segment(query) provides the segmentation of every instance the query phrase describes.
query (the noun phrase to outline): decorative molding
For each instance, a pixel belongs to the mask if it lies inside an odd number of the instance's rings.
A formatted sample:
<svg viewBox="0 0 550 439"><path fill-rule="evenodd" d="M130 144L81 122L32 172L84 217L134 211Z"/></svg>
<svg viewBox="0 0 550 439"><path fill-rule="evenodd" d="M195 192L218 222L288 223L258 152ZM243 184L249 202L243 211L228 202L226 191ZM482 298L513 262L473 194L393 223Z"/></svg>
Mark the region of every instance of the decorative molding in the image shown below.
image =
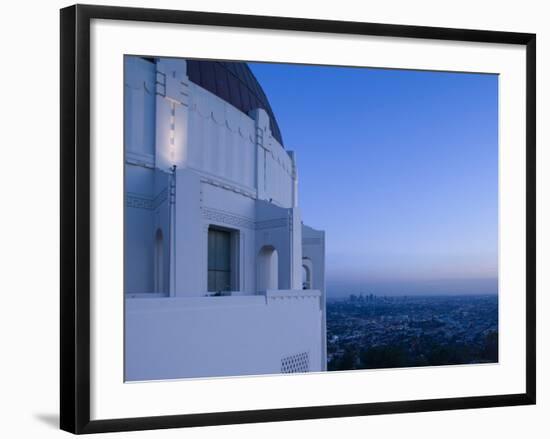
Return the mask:
<svg viewBox="0 0 550 439"><path fill-rule="evenodd" d="M293 232L294 228L294 210L292 209L288 209L288 226L291 233Z"/></svg>
<svg viewBox="0 0 550 439"><path fill-rule="evenodd" d="M166 186L165 188L161 190L157 196L153 199L152 204L152 209L156 209L167 200L168 196L168 189Z"/></svg>
<svg viewBox="0 0 550 439"><path fill-rule="evenodd" d="M239 227L253 229L255 228L255 224L253 220L249 218L240 216L210 208L202 208L203 217L207 220Z"/></svg>
<svg viewBox="0 0 550 439"><path fill-rule="evenodd" d="M321 245L322 243L322 242L321 238L303 238L302 241L302 245Z"/></svg>
<svg viewBox="0 0 550 439"><path fill-rule="evenodd" d="M148 210L152 210L152 199L148 197L130 193L126 193L126 207L141 209Z"/></svg>
<svg viewBox="0 0 550 439"><path fill-rule="evenodd" d="M235 108L221 98L197 85L190 82L188 96L189 110L195 113L203 119L210 120L218 126L224 127L231 132L236 133L241 137L254 145L256 141L253 127L247 128L252 118L248 115ZM228 116L231 112L233 116Z"/></svg>
<svg viewBox="0 0 550 439"><path fill-rule="evenodd" d="M166 97L166 75L165 73L158 70L156 72L156 94L162 97Z"/></svg>
<svg viewBox="0 0 550 439"><path fill-rule="evenodd" d="M243 187L240 187L232 183L226 181L222 181L219 177L212 177L202 176L201 179L201 183L203 183L230 191L234 192L252 199L256 200L257 198L256 194L248 190ZM189 168L195 170L200 173L205 174L210 174L205 171L189 166Z"/></svg>
<svg viewBox="0 0 550 439"><path fill-rule="evenodd" d="M152 198L146 195L129 192L126 193L126 207L148 210L154 210L158 208L163 202L167 200L168 196L168 188L163 188L156 197Z"/></svg>
<svg viewBox="0 0 550 439"><path fill-rule="evenodd" d="M254 230L262 230L280 227L289 227L289 222L287 218L281 218L255 222L252 218L237 215L216 209L203 207L202 210L202 217L206 220L238 227L246 228Z"/></svg>
<svg viewBox="0 0 550 439"><path fill-rule="evenodd" d="M264 293L266 297L266 300L268 303L274 301L289 301L296 300L315 299L315 300L319 299L322 295L321 291L316 289L309 289L301 290L293 289L291 290L268 290Z"/></svg>
<svg viewBox="0 0 550 439"><path fill-rule="evenodd" d="M271 228L284 227L288 227L289 222L288 218L277 218L279 219L275 219L260 221L256 222L256 230L271 229Z"/></svg>
<svg viewBox="0 0 550 439"><path fill-rule="evenodd" d="M125 156L125 163L130 165L146 167L146 168L153 169L155 168L155 158L153 154L139 153L132 151L126 151Z"/></svg>

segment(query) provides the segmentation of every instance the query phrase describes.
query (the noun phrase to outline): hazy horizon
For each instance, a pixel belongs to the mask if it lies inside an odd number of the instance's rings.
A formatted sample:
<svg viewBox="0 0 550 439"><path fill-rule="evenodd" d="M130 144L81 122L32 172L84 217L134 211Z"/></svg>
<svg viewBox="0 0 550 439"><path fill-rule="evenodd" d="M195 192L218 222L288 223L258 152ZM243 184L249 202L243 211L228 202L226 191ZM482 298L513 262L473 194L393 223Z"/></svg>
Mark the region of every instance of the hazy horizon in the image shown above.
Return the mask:
<svg viewBox="0 0 550 439"><path fill-rule="evenodd" d="M341 289L333 285L348 285L347 289L368 288L385 295L398 290L408 294L431 293L450 294L454 291L468 294L496 290L498 286L498 75L376 69L249 63L269 99L281 129L285 148L296 152L299 183L299 202L305 224L326 231L326 274L328 295L339 295Z"/></svg>
<svg viewBox="0 0 550 439"><path fill-rule="evenodd" d="M347 297L352 294L358 295L360 294L367 295L371 294L381 296L403 296L420 295L424 296L439 295L445 296L466 295L494 295L498 294L498 278L481 278L479 279L437 279L410 281L392 282L388 281L378 282L361 282L355 283L344 281L327 280L326 290L328 298L338 298Z"/></svg>

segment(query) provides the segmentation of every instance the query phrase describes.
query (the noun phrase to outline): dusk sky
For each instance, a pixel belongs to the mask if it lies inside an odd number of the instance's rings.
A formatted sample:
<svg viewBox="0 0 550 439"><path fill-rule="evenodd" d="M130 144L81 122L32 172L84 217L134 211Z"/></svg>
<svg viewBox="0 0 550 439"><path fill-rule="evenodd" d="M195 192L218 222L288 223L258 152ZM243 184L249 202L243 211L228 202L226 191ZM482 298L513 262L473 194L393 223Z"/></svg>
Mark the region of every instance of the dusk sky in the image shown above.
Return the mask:
<svg viewBox="0 0 550 439"><path fill-rule="evenodd" d="M326 231L327 293L331 296L361 292L379 294L417 294L496 293L498 265L498 76L494 75L248 63L270 100L282 132L285 148L296 152L299 177L300 204L304 223Z"/></svg>

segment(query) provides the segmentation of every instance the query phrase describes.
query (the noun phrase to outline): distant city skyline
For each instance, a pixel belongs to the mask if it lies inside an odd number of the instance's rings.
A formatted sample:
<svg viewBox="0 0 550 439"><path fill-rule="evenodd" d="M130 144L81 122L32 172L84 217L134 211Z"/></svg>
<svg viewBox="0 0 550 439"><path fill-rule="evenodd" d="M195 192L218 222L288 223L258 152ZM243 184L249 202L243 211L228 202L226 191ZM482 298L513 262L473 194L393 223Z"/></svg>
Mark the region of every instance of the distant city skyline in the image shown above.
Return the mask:
<svg viewBox="0 0 550 439"><path fill-rule="evenodd" d="M362 292L378 294L479 294L496 293L498 288L498 79L497 75L253 63L248 63L267 94L281 129L285 148L296 152L299 175L300 203L305 222L326 232L327 294L331 296Z"/></svg>

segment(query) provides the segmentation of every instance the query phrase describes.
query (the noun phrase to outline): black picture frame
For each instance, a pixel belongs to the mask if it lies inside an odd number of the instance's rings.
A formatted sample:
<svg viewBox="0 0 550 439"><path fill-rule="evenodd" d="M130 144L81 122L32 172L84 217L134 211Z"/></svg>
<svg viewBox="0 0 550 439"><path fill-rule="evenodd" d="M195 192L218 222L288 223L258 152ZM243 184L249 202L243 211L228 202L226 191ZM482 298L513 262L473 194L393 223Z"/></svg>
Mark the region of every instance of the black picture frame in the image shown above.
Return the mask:
<svg viewBox="0 0 550 439"><path fill-rule="evenodd" d="M76 5L60 10L60 70L61 100L60 121L61 211L60 232L61 236L60 309L60 428L76 434L151 429L339 417L535 404L536 398L536 267L536 174L536 34L458 29L276 17L102 6ZM526 157L527 161L526 250L526 392L517 394L307 407L215 413L188 414L120 419L90 420L90 413L90 115L90 23L92 19L121 20L315 32L510 44L526 46Z"/></svg>

